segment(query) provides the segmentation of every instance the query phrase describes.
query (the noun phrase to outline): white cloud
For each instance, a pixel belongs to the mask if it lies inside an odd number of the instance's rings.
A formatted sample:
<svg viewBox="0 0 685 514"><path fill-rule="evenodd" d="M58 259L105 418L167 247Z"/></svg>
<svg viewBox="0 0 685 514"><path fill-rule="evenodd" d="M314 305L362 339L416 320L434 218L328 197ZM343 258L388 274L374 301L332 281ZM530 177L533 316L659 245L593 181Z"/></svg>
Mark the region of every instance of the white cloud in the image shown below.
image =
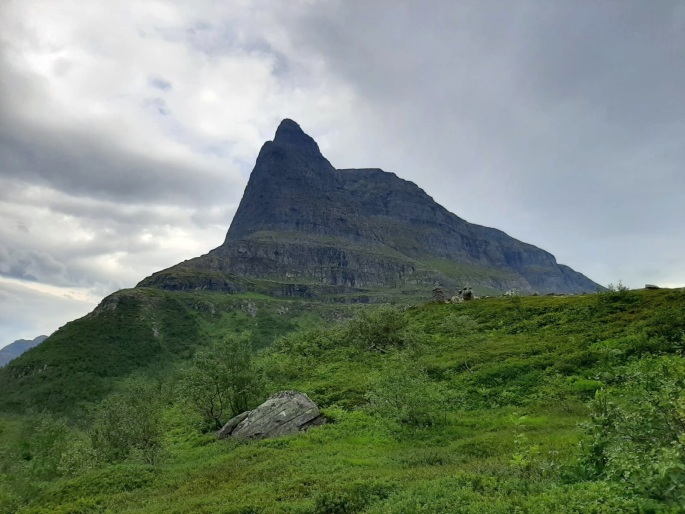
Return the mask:
<svg viewBox="0 0 685 514"><path fill-rule="evenodd" d="M48 335L67 322L87 314L99 302L94 297L84 290L69 288L59 288L37 284L30 284L0 277L0 337L3 346L19 339L31 339L43 334Z"/></svg>

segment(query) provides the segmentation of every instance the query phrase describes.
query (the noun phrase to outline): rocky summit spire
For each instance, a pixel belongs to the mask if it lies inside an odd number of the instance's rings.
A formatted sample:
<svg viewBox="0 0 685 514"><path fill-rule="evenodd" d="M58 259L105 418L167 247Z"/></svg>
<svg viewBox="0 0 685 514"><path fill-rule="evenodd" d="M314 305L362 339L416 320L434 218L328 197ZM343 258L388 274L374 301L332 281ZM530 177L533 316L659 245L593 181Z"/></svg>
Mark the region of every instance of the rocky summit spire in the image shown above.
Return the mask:
<svg viewBox="0 0 685 514"><path fill-rule="evenodd" d="M305 151L320 154L318 146L314 139L305 133L295 121L286 118L282 121L277 129L273 142L278 146L296 148L301 151Z"/></svg>
<svg viewBox="0 0 685 514"><path fill-rule="evenodd" d="M322 156L315 140L305 133L295 121L285 118L277 129L274 139L263 145L226 238L226 243L232 240L242 239L255 232L270 230L280 230L300 228L321 223L320 219L330 203L332 184L335 180L335 168ZM308 219L305 224L303 217Z"/></svg>

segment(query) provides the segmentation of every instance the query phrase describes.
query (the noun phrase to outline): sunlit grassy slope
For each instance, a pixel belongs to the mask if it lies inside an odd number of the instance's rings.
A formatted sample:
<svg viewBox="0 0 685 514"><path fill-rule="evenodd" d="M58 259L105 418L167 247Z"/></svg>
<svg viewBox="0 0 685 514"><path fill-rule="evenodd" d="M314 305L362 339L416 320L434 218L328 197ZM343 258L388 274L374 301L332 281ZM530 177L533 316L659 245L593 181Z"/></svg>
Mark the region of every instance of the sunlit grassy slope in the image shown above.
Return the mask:
<svg viewBox="0 0 685 514"><path fill-rule="evenodd" d="M293 332L260 353L257 362L267 380L269 392L288 389L302 390L323 407L331 423L295 436L256 442L217 441L211 434L202 434L183 405L170 397L165 413L164 459L153 467L132 460L116 465L102 465L76 475L34 481L29 490L17 486L21 476L16 474L0 473L0 498L20 512L235 513L367 513L464 512L474 513L549 512L682 512L683 506L664 491L642 490L625 481L590 473L587 462L588 430L578 424L590 420L589 403L598 391L624 388L627 367L640 360L681 358L685 325L685 292L662 290L565 297L494 298L455 305L427 304L381 318L357 319L337 327L329 323L307 332ZM4 445L16 437L16 420L5 420ZM205 337L216 335L223 329L218 324ZM210 330L200 323L193 330ZM219 321L229 314L214 314Z"/></svg>

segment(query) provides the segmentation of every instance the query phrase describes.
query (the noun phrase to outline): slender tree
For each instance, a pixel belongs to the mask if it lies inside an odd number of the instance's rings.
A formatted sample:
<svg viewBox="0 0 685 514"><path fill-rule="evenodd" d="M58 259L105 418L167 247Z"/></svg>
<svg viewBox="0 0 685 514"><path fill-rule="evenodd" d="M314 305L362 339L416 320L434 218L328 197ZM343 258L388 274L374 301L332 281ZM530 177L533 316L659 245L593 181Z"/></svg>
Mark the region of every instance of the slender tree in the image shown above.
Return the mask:
<svg viewBox="0 0 685 514"><path fill-rule="evenodd" d="M247 333L236 336L228 336L197 352L190 367L184 371L181 383L181 392L184 397L203 418L211 429L220 429L229 418L251 409L260 395L262 382L252 363L252 347L250 335Z"/></svg>

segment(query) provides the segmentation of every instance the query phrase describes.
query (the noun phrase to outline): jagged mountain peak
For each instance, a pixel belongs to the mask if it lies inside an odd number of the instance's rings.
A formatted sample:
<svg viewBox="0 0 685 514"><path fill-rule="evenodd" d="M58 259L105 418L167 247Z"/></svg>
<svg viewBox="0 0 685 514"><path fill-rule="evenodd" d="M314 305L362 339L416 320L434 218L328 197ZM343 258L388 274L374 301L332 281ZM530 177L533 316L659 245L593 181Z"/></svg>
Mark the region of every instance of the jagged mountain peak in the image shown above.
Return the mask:
<svg viewBox="0 0 685 514"><path fill-rule="evenodd" d="M279 146L284 147L296 148L300 150L321 154L318 145L313 138L306 134L296 122L287 118L282 120L278 127L274 138L273 143Z"/></svg>
<svg viewBox="0 0 685 514"><path fill-rule="evenodd" d="M285 137L289 134L294 135L305 136L309 137L304 132L298 123L293 120L289 118L284 118L280 123L276 131L275 141L281 137Z"/></svg>
<svg viewBox="0 0 685 514"><path fill-rule="evenodd" d="M260 151L246 191L250 189L250 185L257 179L266 177L270 180L281 175L295 175L315 171L334 171L333 167L321 153L317 143L312 137L305 133L295 121L287 118L282 120L277 129L273 140L265 142Z"/></svg>

